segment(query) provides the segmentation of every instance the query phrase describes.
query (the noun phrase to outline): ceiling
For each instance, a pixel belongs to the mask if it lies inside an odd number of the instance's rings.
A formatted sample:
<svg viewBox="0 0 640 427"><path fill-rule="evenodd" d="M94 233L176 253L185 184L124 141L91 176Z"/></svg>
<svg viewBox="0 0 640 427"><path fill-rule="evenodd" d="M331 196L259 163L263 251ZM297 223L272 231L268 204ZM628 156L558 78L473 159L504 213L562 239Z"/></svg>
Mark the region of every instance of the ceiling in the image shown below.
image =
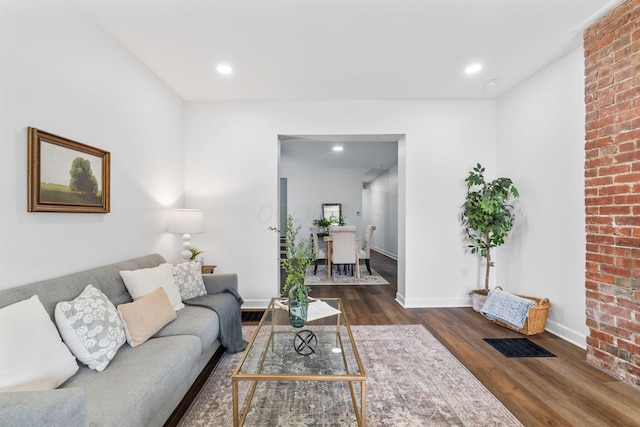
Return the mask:
<svg viewBox="0 0 640 427"><path fill-rule="evenodd" d="M367 170L363 177L363 183L367 184L377 177L398 163L398 142L404 135L389 135L293 135L281 136L280 167L287 168L353 169ZM333 147L339 145L345 149L339 152L334 151Z"/></svg>
<svg viewBox="0 0 640 427"><path fill-rule="evenodd" d="M616 0L72 0L170 87L184 100L370 100L411 99L495 99L554 60L581 44L582 29L598 15L620 1ZM472 77L464 73L464 67L477 61L485 67ZM229 75L218 75L215 66L227 62L235 71ZM486 89L484 83L499 79L499 85Z"/></svg>
<svg viewBox="0 0 640 427"><path fill-rule="evenodd" d="M278 101L460 99L496 99L547 65L581 44L583 28L621 0L71 0L125 47L182 98L187 101L230 100ZM281 165L307 165L311 167L349 167L369 169L365 183L397 162L397 142L401 135L329 136L282 136ZM472 63L481 63L484 67L478 74L466 75L463 69ZM227 63L233 68L233 74L223 75L216 72L216 65ZM335 154L330 148L336 141L345 145L345 152ZM493 79L500 83L489 88L484 85Z"/></svg>

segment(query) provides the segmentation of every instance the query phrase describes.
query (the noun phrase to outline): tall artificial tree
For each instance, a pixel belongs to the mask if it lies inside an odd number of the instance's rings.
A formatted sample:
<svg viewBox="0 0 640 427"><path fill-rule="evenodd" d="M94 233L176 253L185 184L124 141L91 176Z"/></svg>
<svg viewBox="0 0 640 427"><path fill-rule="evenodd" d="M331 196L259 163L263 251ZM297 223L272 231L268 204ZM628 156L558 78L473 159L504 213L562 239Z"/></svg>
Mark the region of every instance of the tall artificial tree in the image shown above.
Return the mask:
<svg viewBox="0 0 640 427"><path fill-rule="evenodd" d="M487 183L484 176L485 168L479 163L472 170L465 180L467 187L466 199L462 206L461 219L464 230L470 244L468 246L473 254L478 253L486 259L486 267L484 293L488 293L489 285L490 268L494 265L491 255L491 249L502 245L513 226L515 218L511 202L520 196L511 179L502 177Z"/></svg>

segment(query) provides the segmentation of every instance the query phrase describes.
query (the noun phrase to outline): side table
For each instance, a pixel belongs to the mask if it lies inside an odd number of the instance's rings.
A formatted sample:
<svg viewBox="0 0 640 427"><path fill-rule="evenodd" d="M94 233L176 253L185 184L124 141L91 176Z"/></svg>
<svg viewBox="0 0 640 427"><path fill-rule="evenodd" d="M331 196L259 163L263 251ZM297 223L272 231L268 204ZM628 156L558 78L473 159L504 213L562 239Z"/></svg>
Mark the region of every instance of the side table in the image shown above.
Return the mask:
<svg viewBox="0 0 640 427"><path fill-rule="evenodd" d="M213 274L215 269L218 266L214 265L203 265L201 268L202 275L203 274Z"/></svg>

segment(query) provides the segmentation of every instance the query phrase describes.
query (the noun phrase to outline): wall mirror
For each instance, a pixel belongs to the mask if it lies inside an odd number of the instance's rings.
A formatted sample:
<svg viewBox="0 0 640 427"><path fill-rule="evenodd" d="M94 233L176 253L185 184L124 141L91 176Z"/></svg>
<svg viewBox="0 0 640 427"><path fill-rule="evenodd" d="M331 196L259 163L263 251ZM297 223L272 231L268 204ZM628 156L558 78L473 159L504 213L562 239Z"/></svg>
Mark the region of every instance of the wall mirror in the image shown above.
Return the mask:
<svg viewBox="0 0 640 427"><path fill-rule="evenodd" d="M329 219L332 215L333 216L337 218L341 216L341 203L323 203L322 206L323 218Z"/></svg>

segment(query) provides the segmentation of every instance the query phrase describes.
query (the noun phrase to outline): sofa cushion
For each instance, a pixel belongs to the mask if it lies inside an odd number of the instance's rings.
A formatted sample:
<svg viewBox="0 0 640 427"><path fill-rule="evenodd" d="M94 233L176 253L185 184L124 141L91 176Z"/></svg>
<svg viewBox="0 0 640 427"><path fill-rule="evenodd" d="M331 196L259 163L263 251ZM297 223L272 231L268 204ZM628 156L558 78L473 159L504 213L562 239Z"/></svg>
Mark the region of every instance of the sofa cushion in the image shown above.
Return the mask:
<svg viewBox="0 0 640 427"><path fill-rule="evenodd" d="M63 384L62 388L83 387L87 397L90 425L103 427L140 426L162 425L177 403L168 404L176 399L179 401L193 381L185 382L201 354L200 343L197 337L184 335L151 339L137 347L123 346L111 362L108 369L100 374L82 366L76 375Z"/></svg>
<svg viewBox="0 0 640 427"><path fill-rule="evenodd" d="M202 307L188 306L176 313L178 318L161 329L154 337L158 337L178 335L195 335L200 339L203 349L210 348L218 338L219 332L219 321L218 316L215 311Z"/></svg>
<svg viewBox="0 0 640 427"><path fill-rule="evenodd" d="M34 295L30 298L10 305L0 309L0 391L48 390L58 387L78 370L78 365L74 357L61 339L55 326L39 300L38 296Z"/></svg>
<svg viewBox="0 0 640 427"><path fill-rule="evenodd" d="M189 299L204 295L207 293L202 277L202 261L200 260L186 262L172 266L172 269L175 281L179 289L181 297L183 301Z"/></svg>
<svg viewBox="0 0 640 427"><path fill-rule="evenodd" d="M118 305L117 309L124 323L125 333L128 343L133 347L140 345L146 341L163 327L170 322L177 318L176 313L166 293L162 287L131 303Z"/></svg>
<svg viewBox="0 0 640 427"><path fill-rule="evenodd" d="M6 392L0 393L0 420L3 427L45 426L50 427L89 427L89 420L86 395L82 388L59 388L54 390L21 392Z"/></svg>
<svg viewBox="0 0 640 427"><path fill-rule="evenodd" d="M76 358L89 367L98 371L103 371L126 340L123 323L116 308L100 290L89 284L78 297L70 301L63 301L57 304L55 311L55 320L61 335L63 339Z"/></svg>
<svg viewBox="0 0 640 427"><path fill-rule="evenodd" d="M131 296L134 300L138 299L146 295L160 287L164 289L175 310L179 310L184 308L178 287L175 282L171 266L165 262L156 267L133 270L125 270L118 272L124 281L125 285Z"/></svg>

